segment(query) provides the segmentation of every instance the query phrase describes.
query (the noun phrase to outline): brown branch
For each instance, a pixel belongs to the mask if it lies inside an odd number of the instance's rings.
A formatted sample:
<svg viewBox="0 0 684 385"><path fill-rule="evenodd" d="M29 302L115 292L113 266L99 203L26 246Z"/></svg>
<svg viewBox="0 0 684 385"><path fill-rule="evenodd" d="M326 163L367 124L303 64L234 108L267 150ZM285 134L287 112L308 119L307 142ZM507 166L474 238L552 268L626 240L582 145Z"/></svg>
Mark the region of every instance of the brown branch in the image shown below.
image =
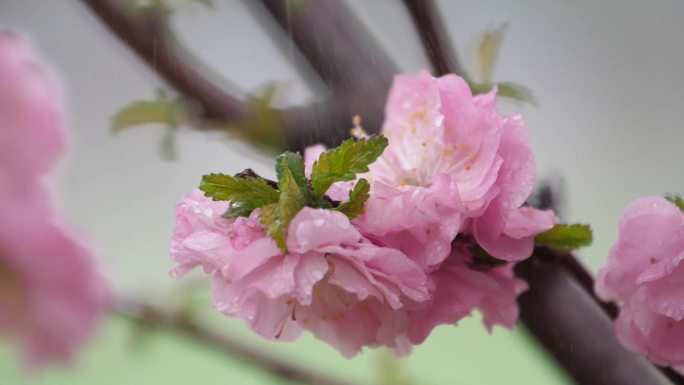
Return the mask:
<svg viewBox="0 0 684 385"><path fill-rule="evenodd" d="M246 363L259 367L279 378L303 383L319 385L350 385L352 384L305 368L291 362L263 352L235 339L229 337L223 333L218 333L203 326L184 315L161 310L150 305L128 300L120 300L113 304L112 312L142 326L167 329L176 332L194 341L216 349Z"/></svg>
<svg viewBox="0 0 684 385"><path fill-rule="evenodd" d="M536 247L532 257L516 266L516 273L530 284L530 290L519 297L521 318L533 335L543 344L578 383L605 384L661 384L663 379L658 376L655 368L673 384L684 385L684 378L670 368L648 365L646 360L626 351L617 340L613 322L620 311L615 304L602 301L594 292L594 280L591 274L576 257L569 253L557 252L545 247ZM543 182L532 200L538 208L559 211L558 191L548 184Z"/></svg>
<svg viewBox="0 0 684 385"><path fill-rule="evenodd" d="M404 3L408 10L414 24L420 35L426 55L428 56L436 75L439 76L451 73L457 74L461 76L466 76L453 49L447 32L433 0L403 0Z"/></svg>
<svg viewBox="0 0 684 385"><path fill-rule="evenodd" d="M300 3L281 0L260 0L262 5L297 47L311 66L333 93L330 99L310 106L282 111L282 123L288 130L288 142L291 149L300 150L308 145L320 142L329 146L335 146L348 137L353 116L358 115L362 118L364 127L370 133L378 132L382 124L385 98L396 70L395 65L343 1L307 1Z"/></svg>
<svg viewBox="0 0 684 385"><path fill-rule="evenodd" d="M348 92L339 94L333 99L305 107L282 110L273 110L276 121L260 122L260 117L254 115L249 104L239 100L215 85L205 71L199 70L200 65L189 55L183 53L182 48L165 24L164 15L157 12L133 12L112 0L82 0L107 26L115 34L172 86L187 97L196 101L202 107L206 119L237 123L251 122L248 127L265 124L278 124L277 130L266 129L266 132L279 131L290 150L301 150L309 145L321 142L329 146L335 146L348 137L353 115L360 115L367 126L369 132L377 132L382 121L382 106L387 84L373 86L374 92L361 89L354 93ZM357 67L355 76L362 76L363 67ZM377 54L366 60L383 61ZM384 76L386 84L391 77L393 69ZM206 126L212 128L223 127L220 123ZM321 66L325 60L320 56ZM374 50L366 50L370 54Z"/></svg>
<svg viewBox="0 0 684 385"><path fill-rule="evenodd" d="M173 33L167 28L166 21L163 13L152 8L146 9L133 9L124 2L112 0L82 0L106 25L110 30L132 49L170 84L184 95L201 103L207 118L219 119L227 121L234 121L245 119L249 113L249 109L245 103L233 97L217 86L198 70L199 63L193 61L190 55L183 52Z"/></svg>
<svg viewBox="0 0 684 385"><path fill-rule="evenodd" d="M624 356L617 349L625 350L616 339L613 323L617 317L619 310L615 304L602 301L595 293L593 275L570 253L560 253L539 246L530 260L523 262L516 272L530 283L530 297L521 296L521 317L531 330L579 383L588 383L584 381L598 375L596 363L607 366L609 374L603 374L604 380L591 381L592 384L626 384L637 383L642 384L661 383L654 378L649 382L636 381L634 376L644 371L633 355ZM684 385L684 377L669 367L654 366L675 385ZM566 316L556 316L562 313L576 312L573 322L568 322ZM596 346L602 346L602 353L594 356ZM555 308L543 310L545 301ZM583 293L571 296L567 294L579 290ZM556 299L549 299L554 293L560 293ZM594 353L582 351L583 347L594 351ZM620 373L612 373L610 368L618 367L615 371ZM583 303L587 301L593 302L593 306ZM579 336L570 338L575 332ZM555 275L557 279L548 279ZM604 327L607 321L609 328ZM584 333L580 339L579 333Z"/></svg>
<svg viewBox="0 0 684 385"><path fill-rule="evenodd" d="M378 93L381 98L379 107L381 111L384 96L392 81L396 68L384 51L344 2L335 0L309 1L261 0L260 2L280 26L282 30L295 44L326 85L335 93L351 90L367 99L368 92Z"/></svg>
<svg viewBox="0 0 684 385"><path fill-rule="evenodd" d="M664 383L656 369L645 360L625 350L617 340L612 320L604 312L596 301L563 265L555 262L556 256L547 249L538 248L532 257L516 266L516 273L530 284L529 290L519 297L522 320L530 331L550 352L578 384L607 385L637 384L644 385L656 385Z"/></svg>

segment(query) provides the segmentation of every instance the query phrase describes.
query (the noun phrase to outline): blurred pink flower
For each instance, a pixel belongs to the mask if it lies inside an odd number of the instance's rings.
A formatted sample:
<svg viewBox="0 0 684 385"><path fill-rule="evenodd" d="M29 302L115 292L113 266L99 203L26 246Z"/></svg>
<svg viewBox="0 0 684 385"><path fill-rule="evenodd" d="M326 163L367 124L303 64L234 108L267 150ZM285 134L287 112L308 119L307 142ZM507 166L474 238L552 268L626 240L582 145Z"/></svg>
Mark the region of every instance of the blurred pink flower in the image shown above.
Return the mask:
<svg viewBox="0 0 684 385"><path fill-rule="evenodd" d="M364 346L388 346L400 351L406 351L405 341L386 320L408 300L418 303L428 299L430 283L421 268L398 250L376 246L363 237L344 214L332 210L303 208L290 223L287 240L289 254L283 254L272 239L263 234L256 209L249 218L226 219L220 216L228 207L228 202L213 202L198 190L188 194L176 208L177 225L172 240L171 256L180 266L171 273L178 275L199 264L213 278L212 299L215 308L227 315L243 318L255 332L269 339L292 340L303 330L309 330L318 338L331 344L347 357L355 355Z"/></svg>
<svg viewBox="0 0 684 385"><path fill-rule="evenodd" d="M25 362L29 368L38 368L51 361L66 362L71 360L76 349L84 343L94 329L105 307L107 295L103 278L99 273L90 251L83 244L59 219L52 215L46 196L40 191L41 186L35 185L36 192L24 191L13 199L0 202L0 332L24 346Z"/></svg>
<svg viewBox="0 0 684 385"><path fill-rule="evenodd" d="M91 333L106 304L106 287L89 250L66 227L53 211L44 177L63 150L64 131L61 96L54 82L35 61L26 44L15 35L6 31L0 31L0 141L0 336L14 340L24 347L26 365L32 368L39 367L50 361L68 361Z"/></svg>
<svg viewBox="0 0 684 385"><path fill-rule="evenodd" d="M629 204L619 222L619 238L610 251L608 262L599 273L595 288L598 295L605 300L615 301L623 304L616 324L617 336L624 346L634 352L644 355L657 364L665 366L672 366L684 374L684 264L680 264L684 257L684 214L675 205L661 197L643 197Z"/></svg>
<svg viewBox="0 0 684 385"><path fill-rule="evenodd" d="M36 62L28 45L12 32L0 29L0 93L0 158L0 173L5 178L25 178L47 171L64 149L64 137L65 131L62 95L55 77L48 73L46 69ZM0 179L0 188L4 184Z"/></svg>

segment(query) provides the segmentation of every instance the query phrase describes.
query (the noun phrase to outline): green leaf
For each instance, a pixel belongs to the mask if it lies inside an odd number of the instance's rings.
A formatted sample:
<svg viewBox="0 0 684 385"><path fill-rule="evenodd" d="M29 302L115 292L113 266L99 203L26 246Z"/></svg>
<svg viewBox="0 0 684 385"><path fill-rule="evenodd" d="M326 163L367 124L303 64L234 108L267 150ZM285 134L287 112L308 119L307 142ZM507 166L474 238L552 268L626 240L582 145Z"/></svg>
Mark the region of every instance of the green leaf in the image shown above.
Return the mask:
<svg viewBox="0 0 684 385"><path fill-rule="evenodd" d="M680 210L684 212L684 199L677 195L670 195L666 196L666 199L676 205Z"/></svg>
<svg viewBox="0 0 684 385"><path fill-rule="evenodd" d="M386 137L379 135L373 135L366 138L362 138L355 141L352 139L345 140L339 147L324 152L314 164L311 177L314 195L322 196L333 183L340 181L349 181L355 179L357 173L368 172L368 166L372 163L381 155L388 143Z"/></svg>
<svg viewBox="0 0 684 385"><path fill-rule="evenodd" d="M261 207L260 216L261 222L269 236L276 241L278 247L286 253L288 252L286 244L288 226L293 217L307 204L307 197L298 184L294 175L288 166L286 161L281 161L281 179L279 183L280 196L278 202Z"/></svg>
<svg viewBox="0 0 684 385"><path fill-rule="evenodd" d="M302 156L298 153L287 152L280 155L276 158L276 173L278 181L283 180L285 168L289 169L293 176L296 184L303 190L308 190L307 180L305 174L305 165Z"/></svg>
<svg viewBox="0 0 684 385"><path fill-rule="evenodd" d="M275 240L279 248L286 251L287 247L285 241L286 240L285 227L282 221L278 203L263 206L260 210L259 217L262 225L266 231L268 236Z"/></svg>
<svg viewBox="0 0 684 385"><path fill-rule="evenodd" d="M354 187L349 193L349 200L339 205L336 210L345 214L349 219L353 219L363 213L365 202L369 199L370 183L364 178L358 180L358 181Z"/></svg>
<svg viewBox="0 0 684 385"><path fill-rule="evenodd" d="M473 71L474 77L478 83L483 83L490 82L498 54L500 50L504 35L507 25L504 24L495 29L484 32L480 37L474 59Z"/></svg>
<svg viewBox="0 0 684 385"><path fill-rule="evenodd" d="M181 102L168 98L165 94L160 92L159 96L156 100L138 101L129 104L123 108L112 118L111 127L111 131L116 134L121 132L129 128L145 124L149 124L153 123L165 125L169 127L177 127L182 119L183 113L183 107Z"/></svg>
<svg viewBox="0 0 684 385"><path fill-rule="evenodd" d="M536 105L537 103L534 93L527 87L511 82L502 82L498 83L469 83L473 94L483 94L489 92L494 86L498 86L498 91L497 96L532 105Z"/></svg>
<svg viewBox="0 0 684 385"><path fill-rule="evenodd" d="M258 206L249 201L231 201L228 210L222 214L222 217L226 218L243 217L247 217L251 214L253 210L262 206Z"/></svg>
<svg viewBox="0 0 684 385"><path fill-rule="evenodd" d="M232 136L238 139L246 141L266 151L275 155L281 153L288 147L282 130L283 124L280 112L272 106L277 100L282 88L280 83L270 83L261 90L249 96L246 102L250 110L249 118L223 127L229 131Z"/></svg>
<svg viewBox="0 0 684 385"><path fill-rule="evenodd" d="M591 228L587 225L577 224L567 225L569 224L558 224L546 232L536 236L535 241L537 245L547 246L551 248L566 251L574 250L583 247L591 245L593 241L593 236Z"/></svg>
<svg viewBox="0 0 684 385"><path fill-rule="evenodd" d="M202 177L200 188L206 195L216 201L231 201L231 208L223 215L227 217L240 216L246 216L250 214L253 209L277 202L278 202L280 195L278 191L269 185L264 179L251 177L237 178L232 176L221 174L209 174Z"/></svg>

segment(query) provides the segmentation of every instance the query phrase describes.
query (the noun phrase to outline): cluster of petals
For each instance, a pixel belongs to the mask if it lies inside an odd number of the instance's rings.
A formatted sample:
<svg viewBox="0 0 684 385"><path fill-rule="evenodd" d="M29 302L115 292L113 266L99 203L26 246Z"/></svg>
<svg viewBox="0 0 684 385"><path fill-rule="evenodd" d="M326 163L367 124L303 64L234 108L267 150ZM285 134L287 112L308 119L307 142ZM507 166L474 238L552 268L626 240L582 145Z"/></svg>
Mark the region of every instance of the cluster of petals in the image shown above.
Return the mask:
<svg viewBox="0 0 684 385"><path fill-rule="evenodd" d="M271 339L293 339L304 329L334 346L346 356L352 356L365 347L387 346L399 354L407 354L413 345L423 342L435 326L456 323L479 308L488 329L497 324L511 328L519 315L515 297L528 287L513 275L513 263L531 256L535 235L552 228L556 220L554 213L522 206L534 186L536 170L525 125L519 115L501 116L495 110L495 92L474 97L464 80L454 75L435 78L423 71L416 76L397 76L388 98L382 134L388 138L388 147L363 177L371 182L371 192L362 215L352 220L338 212L304 207L289 225L287 240L288 254L280 251L259 225L259 210L255 210L249 218L222 218L229 202L213 202L198 191L190 192L176 208L176 227L171 244L171 256L178 264L175 274L200 266L212 277L213 306L227 315L243 318L258 334ZM354 182L341 182L332 185L327 195L334 200L345 200ZM481 265L472 253L476 246L504 262L497 267ZM308 172L323 148L316 145L304 152Z"/></svg>
<svg viewBox="0 0 684 385"><path fill-rule="evenodd" d="M310 330L314 335L338 348L346 356L353 356L364 346L387 346L406 351L406 342L389 321L393 312L401 309L405 300L422 302L428 299L430 282L420 266L398 250L375 245L363 236L342 213L325 209L303 208L290 223L287 241L288 253L283 253L261 228L256 209L249 218L225 218L221 216L228 207L228 202L213 202L197 190L186 195L176 208L176 226L171 245L171 258L179 264L172 275L179 275L199 265L212 277L212 301L215 308L227 315L243 318L255 332L269 339L292 340L304 330Z"/></svg>
<svg viewBox="0 0 684 385"><path fill-rule="evenodd" d="M600 271L595 288L598 295L605 300L616 301L622 305L616 324L616 330L619 341L629 350L642 355L661 366L671 366L684 374L684 264L680 263L684 260L684 213L674 204L661 197L652 196L638 199L628 205L619 222L619 238L610 251L608 262Z"/></svg>
<svg viewBox="0 0 684 385"><path fill-rule="evenodd" d="M389 146L364 177L372 182L371 200L367 204L365 214L359 223L364 232L380 238L399 249L408 250L429 270L437 266L449 255L451 241L459 234L472 235L477 244L498 259L515 262L530 257L534 244L534 236L551 228L556 220L554 213L522 206L531 193L535 182L536 166L525 125L519 114L501 116L496 110L496 88L487 94L473 96L467 83L455 74L436 78L424 71L415 76L398 75L388 97L382 134L388 138Z"/></svg>
<svg viewBox="0 0 684 385"><path fill-rule="evenodd" d="M45 177L64 148L65 130L62 101L58 86L52 76L36 62L26 43L12 32L0 30L0 144L0 339L10 339L23 347L25 364L32 369L51 361L63 362L71 359L75 351L89 336L106 304L106 288L91 253L54 211Z"/></svg>

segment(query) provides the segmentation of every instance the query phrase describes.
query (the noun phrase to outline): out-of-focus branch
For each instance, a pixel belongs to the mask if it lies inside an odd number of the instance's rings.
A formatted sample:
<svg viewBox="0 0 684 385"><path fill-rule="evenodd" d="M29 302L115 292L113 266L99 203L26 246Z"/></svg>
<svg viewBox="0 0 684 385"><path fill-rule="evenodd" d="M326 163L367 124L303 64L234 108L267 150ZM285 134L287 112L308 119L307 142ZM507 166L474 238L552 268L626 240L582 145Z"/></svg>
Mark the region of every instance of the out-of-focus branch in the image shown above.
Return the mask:
<svg viewBox="0 0 684 385"><path fill-rule="evenodd" d="M617 317L619 309L614 303L603 302L594 292L594 281L591 274L574 256L568 253L560 253L540 247L536 249L533 257L522 264L516 271L531 284L531 294L527 297L521 297L522 318L532 331L568 369L569 373L579 381L602 376L604 380L590 382L597 384L619 384L624 383L659 384L655 377L649 382L636 381L634 376L643 370L637 362L636 356L622 354L618 349L624 350L616 338L612 323ZM675 385L684 385L684 377L668 367L654 366ZM593 357L591 353L585 354L583 347L596 352L596 346L602 346L603 352ZM578 312L573 316L560 321L557 315L564 312ZM546 302L555 308L542 312ZM606 366L603 370L608 374L600 374L598 364ZM573 296L567 294L579 290L584 292ZM547 298L556 296L556 300L541 299L542 295ZM559 339L568 343L559 343L548 339ZM594 303L594 307L583 303L588 300ZM590 314L597 312L593 308L601 310L604 314ZM540 324L554 325L543 329ZM552 281L548 276L557 276ZM605 328L606 322L610 328Z"/></svg>
<svg viewBox="0 0 684 385"><path fill-rule="evenodd" d="M258 350L246 344L231 338L222 333L218 333L203 326L184 315L162 310L150 305L129 300L119 300L112 305L114 313L142 326L161 328L176 332L188 338L227 354L234 358L263 369L275 376L286 380L315 385L350 385L352 384L336 378L316 372Z"/></svg>
<svg viewBox="0 0 684 385"><path fill-rule="evenodd" d="M516 274L527 281L531 287L519 299L522 320L530 331L552 354L573 378L580 384L589 383L599 385L634 384L663 384L664 379L658 375L657 370L675 385L684 385L684 378L671 369L648 364L646 360L626 351L617 340L613 323L618 314L618 307L613 303L603 302L594 292L594 280L591 274L576 257L569 253L559 252L543 247L536 247L532 257L516 266ZM550 184L542 184L538 190L535 202L538 208L559 211L558 192Z"/></svg>
<svg viewBox="0 0 684 385"><path fill-rule="evenodd" d="M307 146L320 142L332 147L348 137L353 115L360 115L370 132L376 132L381 124L384 96L394 70L391 64L381 64L387 60L377 51L367 48L355 48L355 53L342 52L337 42L338 57L325 59L325 55L330 53L329 48L319 47L319 51L309 49L312 58L318 57L319 68L333 76L342 76L334 81L341 84L354 78L368 82L352 93L352 90L336 93L330 100L304 107L281 110L272 110L272 120L264 121L252 111L250 104L239 100L214 84L200 64L189 55L183 52L182 48L166 25L164 14L151 10L147 12L134 11L113 0L82 0L107 26L115 34L172 86L187 97L196 101L202 108L206 119L227 123L242 123L246 126L269 124L278 125L268 130L280 133L290 150L301 150ZM346 56L346 63L357 67L348 67L346 72L336 72L342 65L328 65ZM347 12L339 2L306 2L311 3L327 3L336 12ZM324 24L318 26L324 31L330 31L328 39L340 37ZM365 73L368 68L384 68L382 77L376 73ZM327 15L330 19L334 13L326 7L322 14L314 9L316 16ZM344 43L350 45L371 43L358 39ZM365 52L366 62L355 62L360 52ZM285 18L288 11L274 3L273 9L282 11ZM314 36L321 33L310 28L303 30ZM209 125L210 128L225 127L220 125ZM310 38L303 44L314 44ZM344 28L354 27L353 23Z"/></svg>
<svg viewBox="0 0 684 385"><path fill-rule="evenodd" d="M352 116L359 115L363 120L364 126L369 133L378 132L382 122L385 98L396 70L395 65L359 20L343 1L312 1L260 0L262 5L279 25L282 32L287 35L332 92L332 98L306 107L282 111L282 120L289 129L288 141L291 149L301 149L310 144L320 142L330 146L335 146L348 137Z"/></svg>
<svg viewBox="0 0 684 385"><path fill-rule="evenodd" d="M384 95L389 87L397 68L381 47L343 1L327 1L259 0L298 48L326 85L335 93L346 90L352 90L367 99L369 92L378 93L382 96L378 110L382 110Z"/></svg>
<svg viewBox="0 0 684 385"><path fill-rule="evenodd" d="M210 81L207 77L198 70L198 64L189 54L185 53L173 34L167 27L164 13L153 7L146 9L134 9L126 2L110 0L82 0L107 26L114 33L167 81L171 85L186 96L199 102L208 118L219 119L227 121L238 121L247 117L249 113L248 105L228 94Z"/></svg>
<svg viewBox="0 0 684 385"><path fill-rule="evenodd" d="M529 283L529 290L521 295L519 299L522 320L530 331L548 350L566 370L569 375L579 384L608 385L629 384L652 385L661 385L665 382L656 369L645 360L625 350L617 340L611 318L606 315L600 304L583 286L566 266L558 262L558 255L549 249L537 248L532 257L516 266L516 274Z"/></svg>
<svg viewBox="0 0 684 385"><path fill-rule="evenodd" d="M451 73L457 74L461 76L465 75L456 55L441 18L435 5L433 0L403 0L404 3L408 10L414 24L420 35L426 55L428 56L436 75L440 76Z"/></svg>

